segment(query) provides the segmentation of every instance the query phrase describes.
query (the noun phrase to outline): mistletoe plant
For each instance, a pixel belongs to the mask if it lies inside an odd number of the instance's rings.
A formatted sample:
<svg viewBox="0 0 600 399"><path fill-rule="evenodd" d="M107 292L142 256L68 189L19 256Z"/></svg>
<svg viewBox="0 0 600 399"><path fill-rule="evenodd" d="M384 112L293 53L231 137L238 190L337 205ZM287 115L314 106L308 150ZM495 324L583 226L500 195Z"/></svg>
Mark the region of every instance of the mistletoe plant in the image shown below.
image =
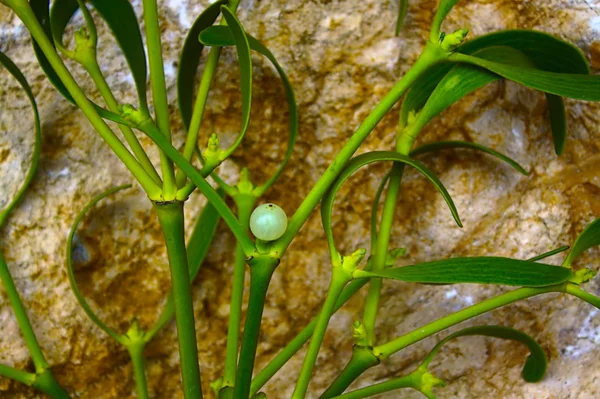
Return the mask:
<svg viewBox="0 0 600 399"><path fill-rule="evenodd" d="M591 223L573 244L561 268L539 262L545 258L568 248L560 248L527 260L493 257L467 257L446 259L395 268L393 263L405 251L388 247L405 167L415 168L440 192L458 226L462 224L453 200L441 181L418 159L421 154L455 148L477 149L511 165L518 173L528 174L514 159L473 142L443 141L412 148L420 132L435 116L466 95L494 81L506 79L546 93L556 154L564 150L567 128L563 97L600 102L600 77L591 75L585 58L576 47L542 32L514 30L493 33L466 41L467 28L450 33L441 32L441 24L458 0L441 0L432 23L429 39L416 62L364 119L289 220L276 204L256 205L281 174L291 156L298 131L298 112L291 83L272 52L246 31L236 16L239 0L216 0L200 14L190 29L182 49L177 80L178 103L187 138L181 151L173 147L156 0L142 0L145 43L133 9L127 0L63 0L17 0L0 0L15 12L32 35L36 56L46 75L63 96L77 106L145 192L153 207L163 232L171 275L172 288L165 306L153 327L145 331L135 320L124 333L108 326L94 313L78 287L72 263L73 242L80 222L96 203L127 186L116 187L95 197L76 218L67 242L67 271L75 297L91 320L129 352L134 370L138 398L149 398L144 363L144 347L175 316L178 336L183 394L186 399L203 397L190 282L196 276L221 218L237 239L226 351L222 378L211 383L216 397L237 399L266 397L261 388L309 341L308 348L291 398L298 399L306 397L323 338L332 315L365 285L369 284L362 319L354 324L352 358L320 398L362 398L400 388L412 388L433 399L433 389L445 384L429 371L429 364L445 343L460 336L482 335L522 342L531 351L523 370L523 378L531 383L542 379L547 365L544 351L531 337L514 329L497 326L477 326L457 331L439 342L412 373L348 393L344 390L367 369L413 344L467 320L516 301L547 293L568 293L600 308L600 299L579 287L594 276L592 269L572 269L573 261L585 250L600 243L600 220ZM331 260L331 284L319 314L260 371L253 372L265 299L270 280L302 226L319 205ZM288 148L277 171L263 184L254 183L244 168L236 185L230 185L218 176L218 167L235 152L245 136L251 116L253 51L269 59L279 74L288 104L289 129ZM383 279L429 284L492 284L519 287L435 320L388 342L381 342L375 330ZM391 161L391 171L382 179L372 205L370 250L360 248L349 254L341 254L335 245L331 217L337 191L352 174L366 165ZM218 134L212 134L204 151L198 148L200 125L223 46L235 46L239 65L242 121L239 133L229 148L221 148ZM27 371L0 365L0 375L33 387L56 399L78 396L58 384L44 356L4 259L0 256L0 277L30 352L34 369ZM115 98L100 69L97 57L98 36L90 5L107 24L126 57L137 90L137 105L127 104ZM24 76L8 58L0 53L0 63L19 81L34 108L36 141L31 166L17 195L0 214L0 224L4 224L34 175L41 144L40 123L34 98ZM396 147L353 155L385 115L401 101ZM200 214L187 244L183 218L186 199L197 189L209 202ZM105 104L93 104L65 66L65 58L77 63L90 75ZM139 132L149 137L160 150L160 174L137 139ZM76 12L82 12L86 24L68 41L64 40L66 29ZM250 268L249 301L242 329L245 266ZM193 83L204 47L210 46L197 90ZM401 27L407 8L405 0L400 2L397 30ZM106 121L116 122L124 143ZM233 199L238 215L228 206L225 197ZM383 207L381 218L377 218L380 201ZM206 180L210 176L216 183L217 189ZM152 96L146 96L148 79Z"/></svg>

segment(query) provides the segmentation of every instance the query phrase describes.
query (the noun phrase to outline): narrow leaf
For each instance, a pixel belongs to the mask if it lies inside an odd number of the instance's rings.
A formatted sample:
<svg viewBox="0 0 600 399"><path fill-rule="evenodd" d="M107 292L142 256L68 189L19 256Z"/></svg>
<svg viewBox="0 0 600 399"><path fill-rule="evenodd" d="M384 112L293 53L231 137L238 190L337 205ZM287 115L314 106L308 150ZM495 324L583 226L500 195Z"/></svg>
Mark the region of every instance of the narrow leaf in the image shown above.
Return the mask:
<svg viewBox="0 0 600 399"><path fill-rule="evenodd" d="M568 255L563 264L566 267L570 267L573 261L582 253L590 248L595 246L600 245L600 219L596 219L596 220L589 224L584 230L578 237L573 245L571 250Z"/></svg>
<svg viewBox="0 0 600 399"><path fill-rule="evenodd" d="M374 197L372 205L371 214L371 249L374 249L376 247L377 235L378 232L377 227L378 226L377 213L379 205L383 191L389 180L391 173L391 168L383 178L380 183Z"/></svg>
<svg viewBox="0 0 600 399"><path fill-rule="evenodd" d="M76 104L74 100L43 52L32 37L34 52L42 69L50 81L64 98L74 105ZM42 26L52 44L53 42L53 37L50 24L49 9L49 0L30 0L30 4L39 22ZM113 121L120 124L134 127L131 123L127 121L119 115L103 108L91 102L100 116L105 119Z"/></svg>
<svg viewBox="0 0 600 399"><path fill-rule="evenodd" d="M12 200L8 201L8 205L4 209L0 210L0 227L2 227L11 211L22 198L30 184L36 172L40 155L41 143L41 125L37 105L30 86L24 76L15 64L4 53L0 52L0 64L15 78L22 88L29 100L33 111L34 121L34 145L28 170L24 178L21 186Z"/></svg>
<svg viewBox="0 0 600 399"><path fill-rule="evenodd" d="M540 287L558 284L566 281L573 276L571 271L567 268L520 260L498 257L464 257L428 262L407 266L386 269L380 272L360 272L354 277L361 278L386 278L410 282L436 284L449 284L468 283L536 287Z"/></svg>
<svg viewBox="0 0 600 399"><path fill-rule="evenodd" d="M528 175L528 173L518 162L503 154L494 150L476 143L461 141L442 141L440 142L435 142L423 145L417 148L410 153L411 157L419 155L444 149L462 148L478 150L493 156L505 162L516 170L524 175Z"/></svg>
<svg viewBox="0 0 600 399"><path fill-rule="evenodd" d="M144 46L136 15L128 0L88 0L100 14L111 30L129 65L136 87L141 108L147 109L147 97L146 92L147 70ZM57 40L62 43L62 38L67 25L79 7L77 0L55 0L52 5L50 13L50 21L52 33Z"/></svg>
<svg viewBox="0 0 600 399"><path fill-rule="evenodd" d="M224 159L232 154L242 141L249 126L252 96L252 61L250 48L246 34L240 22L235 15L227 6L223 5L221 9L223 16L226 21L234 39L237 52L240 75L240 85L242 101L242 125L239 133L235 141L225 152Z"/></svg>
<svg viewBox="0 0 600 399"><path fill-rule="evenodd" d="M560 247L542 254L536 256L527 260L527 261L534 262L544 259L557 254L565 251L569 249L569 246L562 246Z"/></svg>
<svg viewBox="0 0 600 399"><path fill-rule="evenodd" d="M529 335L518 330L502 326L476 326L461 330L449 335L437 344L425 358L421 365L427 368L435 356L447 342L455 338L467 336L485 336L510 340L517 341L527 346L530 352L525 363L522 373L523 379L528 382L540 382L544 376L547 366L547 358L541 346Z"/></svg>
<svg viewBox="0 0 600 399"><path fill-rule="evenodd" d="M286 153L282 162L274 174L269 180L260 187L258 193L264 193L278 178L291 157L298 133L298 113L297 106L293 89L287 75L270 50L254 37L246 33L249 45L252 50L257 52L269 59L277 71L283 84L288 105L289 123L288 147ZM198 39L204 44L208 46L231 46L235 44L230 28L227 26L212 26L201 32Z"/></svg>
<svg viewBox="0 0 600 399"><path fill-rule="evenodd" d="M194 82L201 55L204 45L197 40L198 36L201 31L214 24L220 13L220 9L221 5L227 4L227 0L219 0L209 5L197 18L189 30L184 42L180 57L179 66L177 77L177 87L178 103L183 123L188 130L191 121L194 98Z"/></svg>
<svg viewBox="0 0 600 399"><path fill-rule="evenodd" d="M125 343L123 336L118 333L104 323L90 307L78 286L74 271L72 259L73 251L73 241L79 225L90 209L94 207L98 202L115 193L131 187L131 185L123 185L105 191L92 199L77 216L72 226L68 236L66 250L66 263L69 281L73 292L78 302L90 320L111 337L120 343Z"/></svg>
<svg viewBox="0 0 600 399"><path fill-rule="evenodd" d="M408 0L399 0L398 11L397 19L395 29L395 35L398 36L402 27L404 23L405 18L407 14L408 8Z"/></svg>
<svg viewBox="0 0 600 399"><path fill-rule="evenodd" d="M555 95L588 101L600 101L600 76L566 73L549 72L533 68L529 68L496 62L481 58L462 54L455 53L449 56L449 60L455 62L460 62L479 66L487 69L505 78L516 82L531 88ZM500 58L505 48L500 47L496 49Z"/></svg>
<svg viewBox="0 0 600 399"><path fill-rule="evenodd" d="M563 99L559 96L546 93L549 112L555 152L558 156L563 153L566 142L566 138L568 130L565 107Z"/></svg>
<svg viewBox="0 0 600 399"><path fill-rule="evenodd" d="M329 245L332 256L335 256L336 252L331 222L331 215L336 194L343 183L355 172L362 167L372 163L386 161L392 161L402 163L413 167L426 177L439 191L449 207L456 223L462 228L462 225L456 208L452 199L444 186L431 170L421 163L409 157L390 151L374 151L357 156L350 160L345 168L338 177L322 200L321 209L322 222Z"/></svg>

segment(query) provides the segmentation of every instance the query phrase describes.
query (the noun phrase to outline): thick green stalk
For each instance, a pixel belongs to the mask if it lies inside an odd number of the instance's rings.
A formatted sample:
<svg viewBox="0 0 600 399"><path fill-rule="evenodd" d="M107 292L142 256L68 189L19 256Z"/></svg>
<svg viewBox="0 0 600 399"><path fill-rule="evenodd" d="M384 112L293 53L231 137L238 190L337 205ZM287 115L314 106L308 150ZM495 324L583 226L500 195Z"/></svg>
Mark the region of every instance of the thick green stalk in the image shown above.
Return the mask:
<svg viewBox="0 0 600 399"><path fill-rule="evenodd" d="M191 161L197 142L204 112L213 77L216 71L221 52L223 47L211 47L203 70L193 111L183 152L184 157L189 161ZM179 188L184 185L186 176L181 172L177 174L177 184ZM231 0L227 6L234 12L237 10L240 0ZM222 18L221 25L226 25L226 20Z"/></svg>
<svg viewBox="0 0 600 399"><path fill-rule="evenodd" d="M138 394L138 399L147 399L149 398L147 386L147 382L145 372L144 357L143 353L145 345L145 341L138 341L140 342L132 343L126 346L131 359L133 367L135 380Z"/></svg>
<svg viewBox="0 0 600 399"><path fill-rule="evenodd" d="M73 98L77 105L82 111L95 129L141 185L151 199L161 199L161 189L148 174L135 158L112 131L95 109L66 67L57 53L52 43L39 23L33 11L27 2L22 3L20 2L13 9L26 26L33 37Z"/></svg>
<svg viewBox="0 0 600 399"><path fill-rule="evenodd" d="M44 356L36 337L26 311L22 302L2 253L0 251L0 279L4 287L18 324L21 331L35 367L36 373L41 373L48 369L49 366Z"/></svg>
<svg viewBox="0 0 600 399"><path fill-rule="evenodd" d="M354 346L352 357L342 372L322 395L319 399L328 399L340 394L367 369L380 363L380 359L373 354L372 347Z"/></svg>
<svg viewBox="0 0 600 399"><path fill-rule="evenodd" d="M574 284L568 284L566 288L567 293L577 297L600 309L600 298L582 290L578 285Z"/></svg>
<svg viewBox="0 0 600 399"><path fill-rule="evenodd" d="M292 399L303 399L306 395L314 366L328 325L332 314L333 314L339 297L342 291L351 278L345 270L341 267L334 267L332 271L332 275L329 289L321 311L318 316L316 324L300 373L295 389L292 395Z"/></svg>
<svg viewBox="0 0 600 399"><path fill-rule="evenodd" d="M164 71L164 64L162 54L159 21L156 0L143 0L143 6L145 27L150 73L150 77L155 115L158 127L162 133L170 142L171 138L168 104ZM174 200L176 195L177 189L173 165L172 161L160 150L163 185L163 200L167 201Z"/></svg>
<svg viewBox="0 0 600 399"><path fill-rule="evenodd" d="M417 342L455 325L490 311L515 302L521 300L538 295L553 292L566 292L569 283L562 283L558 285L536 288L520 288L483 301L420 327L411 332L389 342L375 347L369 350L373 358L382 360L403 349ZM376 364L360 359L354 361L354 356L343 371L330 386L321 399L331 398L342 393L352 382L368 369Z"/></svg>
<svg viewBox="0 0 600 399"><path fill-rule="evenodd" d="M171 273L172 291L174 295L175 313L179 345L180 360L184 393L185 399L200 399L202 395L196 336L190 279L185 244L183 202L172 202L170 203L155 203L155 208L164 236Z"/></svg>
<svg viewBox="0 0 600 399"><path fill-rule="evenodd" d="M34 388L45 393L49 396L54 399L71 399L69 395L58 383L49 368L40 373L36 376L36 380L32 384Z"/></svg>
<svg viewBox="0 0 600 399"><path fill-rule="evenodd" d="M375 127L417 79L432 66L444 61L448 54L435 44L429 42L421 55L412 67L370 113L348 141L309 193L290 220L285 234L272 246L281 256L290 244L293 239L344 167L349 160Z"/></svg>
<svg viewBox="0 0 600 399"><path fill-rule="evenodd" d="M266 256L252 258L249 262L251 274L250 289L250 294L242 341L233 397L236 399L245 399L249 398L250 388L259 334L265 299L271 278L279 262L279 260Z"/></svg>
<svg viewBox="0 0 600 399"><path fill-rule="evenodd" d="M0 376L19 382L28 386L32 385L36 378L35 374L16 369L12 367L4 365L0 365Z"/></svg>
<svg viewBox="0 0 600 399"><path fill-rule="evenodd" d="M123 125L118 125L126 141L129 145L133 153L144 169L157 184L162 184L162 182L152 163L131 128ZM92 78L95 84L103 98L109 110L118 113L120 112L118 103L106 81L95 58L91 62L82 64Z"/></svg>
<svg viewBox="0 0 600 399"><path fill-rule="evenodd" d="M236 250L230 307L224 374L224 387L233 387L235 382L238 357L239 338L240 332L242 313L242 306L245 276L246 257L242 248L238 243ZM256 204L257 198L250 194L238 194L234 198L238 211L238 217L241 227L248 230L250 216Z"/></svg>
<svg viewBox="0 0 600 399"><path fill-rule="evenodd" d="M390 175L379 232L377 235L376 245L373 256L373 271L382 271L385 267L388 251L389 244L395 213L397 201L399 194L404 166L399 164L395 164ZM363 318L363 322L367 335L368 344L371 346L375 344L375 325L382 283L382 279L377 278L370 280L369 291L365 303Z"/></svg>

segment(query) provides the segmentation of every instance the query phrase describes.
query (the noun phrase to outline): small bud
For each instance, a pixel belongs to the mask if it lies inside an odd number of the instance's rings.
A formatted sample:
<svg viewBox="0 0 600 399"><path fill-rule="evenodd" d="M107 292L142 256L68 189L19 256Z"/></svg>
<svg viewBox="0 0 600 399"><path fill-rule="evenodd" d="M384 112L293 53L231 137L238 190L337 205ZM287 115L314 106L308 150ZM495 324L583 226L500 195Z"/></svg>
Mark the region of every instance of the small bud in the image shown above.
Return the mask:
<svg viewBox="0 0 600 399"><path fill-rule="evenodd" d="M358 320L354 322L353 327L353 333L352 335L354 339L356 347L357 346L366 346L367 344L367 333L364 325Z"/></svg>
<svg viewBox="0 0 600 399"><path fill-rule="evenodd" d="M446 35L442 33L440 37L441 45L442 49L446 51L452 51L461 44L463 43L469 31L468 29L464 28L465 29L460 29L456 31L451 34Z"/></svg>
<svg viewBox="0 0 600 399"><path fill-rule="evenodd" d="M224 385L224 379L223 377L219 377L218 379L213 381L209 383L210 388L212 389L215 395L215 397L218 397L220 392Z"/></svg>
<svg viewBox="0 0 600 399"><path fill-rule="evenodd" d="M241 171L240 174L239 181L237 185L237 187L240 193L252 193L255 187L251 181L250 178L250 174L248 169L244 167Z"/></svg>

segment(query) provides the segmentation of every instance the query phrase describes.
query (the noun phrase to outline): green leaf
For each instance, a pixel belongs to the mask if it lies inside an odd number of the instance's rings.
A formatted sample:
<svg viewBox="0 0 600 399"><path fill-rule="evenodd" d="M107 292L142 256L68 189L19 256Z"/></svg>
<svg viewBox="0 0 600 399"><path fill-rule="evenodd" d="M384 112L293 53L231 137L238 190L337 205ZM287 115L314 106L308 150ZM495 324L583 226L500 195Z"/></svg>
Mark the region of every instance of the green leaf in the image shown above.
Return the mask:
<svg viewBox="0 0 600 399"><path fill-rule="evenodd" d="M75 102L46 57L43 52L32 37L34 52L42 69L50 81L64 98L75 106ZM53 37L50 24L49 9L49 0L30 0L30 4L39 22L42 26L52 44L53 42ZM105 109L91 102L100 116L105 119L110 120L123 125L134 127L131 123L115 113Z"/></svg>
<svg viewBox="0 0 600 399"><path fill-rule="evenodd" d="M350 160L345 168L338 177L322 200L321 209L322 222L331 252L332 257L336 256L337 252L333 238L333 234L331 222L331 216L336 194L343 183L357 170L366 165L377 162L392 161L402 163L413 167L426 177L439 191L449 207L456 223L462 227L459 215L452 199L444 186L431 170L421 163L413 159L395 152L387 151L374 151L359 155Z"/></svg>
<svg viewBox="0 0 600 399"><path fill-rule="evenodd" d="M197 40L198 36L201 31L214 24L220 13L220 9L221 5L227 4L227 0L219 0L209 5L198 17L194 22L188 32L181 52L177 77L177 87L178 103L183 123L188 130L191 121L194 98L194 85L196 73L204 45Z"/></svg>
<svg viewBox="0 0 600 399"><path fill-rule="evenodd" d="M270 50L254 37L246 33L250 49L259 53L269 59L277 71L283 84L288 105L289 123L288 147L283 160L273 176L258 189L258 194L262 195L278 178L291 157L298 133L298 113L297 106L293 89L287 75ZM204 44L208 46L231 46L235 44L230 28L227 26L212 26L201 32L198 39Z"/></svg>
<svg viewBox="0 0 600 399"><path fill-rule="evenodd" d="M389 180L392 170L390 169L383 178L380 183L377 190L373 200L371 212L371 249L376 248L377 235L378 231L377 224L378 226L377 213L382 194L385 187Z"/></svg>
<svg viewBox="0 0 600 399"><path fill-rule="evenodd" d="M493 156L505 162L516 170L524 175L528 175L528 173L518 162L503 154L494 150L476 143L461 141L442 141L440 142L435 142L423 145L417 148L410 153L411 157L419 155L444 149L462 148L478 150Z"/></svg>
<svg viewBox="0 0 600 399"><path fill-rule="evenodd" d="M84 218L89 210L95 206L98 202L115 193L125 189L131 188L131 185L122 185L105 191L92 199L77 216L72 226L68 236L66 248L66 263L69 281L73 292L79 304L90 319L94 323L108 335L121 344L125 344L125 338L104 323L90 307L78 286L74 271L72 259L74 238L80 223Z"/></svg>
<svg viewBox="0 0 600 399"><path fill-rule="evenodd" d="M147 97L146 90L147 72L146 57L142 37L134 10L128 0L88 0L96 9L111 30L129 65L136 87L141 109L147 109ZM66 27L73 15L79 8L77 0L55 0L50 11L50 22L53 34L57 41L61 42Z"/></svg>
<svg viewBox="0 0 600 399"><path fill-rule="evenodd" d="M596 220L589 224L584 230L578 237L572 247L563 264L566 267L570 267L573 261L578 257L585 251L595 246L600 245L600 219L596 219Z"/></svg>
<svg viewBox="0 0 600 399"><path fill-rule="evenodd" d="M395 29L395 35L398 36L403 25L408 9L408 0L399 0L398 11L397 19Z"/></svg>
<svg viewBox="0 0 600 399"><path fill-rule="evenodd" d="M240 74L240 85L242 101L242 125L239 133L235 141L225 152L224 158L228 157L232 154L242 141L249 126L251 108L252 94L252 61L250 48L246 34L240 22L232 11L224 5L220 7L224 18L228 25L234 39L237 52Z"/></svg>
<svg viewBox="0 0 600 399"><path fill-rule="evenodd" d="M547 366L547 358L541 346L530 336L518 330L502 326L476 326L467 328L451 334L438 343L425 358L421 365L427 368L434 357L446 343L455 338L467 336L474 336L478 335L517 341L527 346L530 352L525 363L522 373L523 379L528 382L538 382L542 380L545 374Z"/></svg>
<svg viewBox="0 0 600 399"><path fill-rule="evenodd" d="M550 72L537 69L501 63L477 57L456 53L449 56L449 60L455 62L460 62L478 66L485 68L505 78L516 82L528 87L548 93L560 96L589 101L600 101L600 76L579 74ZM505 47L496 47L493 49L489 47L488 52L497 51L496 57L501 57Z"/></svg>
<svg viewBox="0 0 600 399"><path fill-rule="evenodd" d="M3 226L9 214L24 195L36 172L40 156L41 142L41 125L36 101L31 89L25 77L14 63L4 53L0 52L0 63L19 83L29 100L33 111L34 121L34 145L31 157L29 168L15 196L4 209L0 210L0 227Z"/></svg>
<svg viewBox="0 0 600 399"><path fill-rule="evenodd" d="M380 272L360 272L354 277L361 278L386 278L409 282L436 284L449 284L468 283L536 287L540 287L558 284L569 280L572 276L571 271L567 268L520 260L498 257L464 257L428 262L407 266L386 269Z"/></svg>

